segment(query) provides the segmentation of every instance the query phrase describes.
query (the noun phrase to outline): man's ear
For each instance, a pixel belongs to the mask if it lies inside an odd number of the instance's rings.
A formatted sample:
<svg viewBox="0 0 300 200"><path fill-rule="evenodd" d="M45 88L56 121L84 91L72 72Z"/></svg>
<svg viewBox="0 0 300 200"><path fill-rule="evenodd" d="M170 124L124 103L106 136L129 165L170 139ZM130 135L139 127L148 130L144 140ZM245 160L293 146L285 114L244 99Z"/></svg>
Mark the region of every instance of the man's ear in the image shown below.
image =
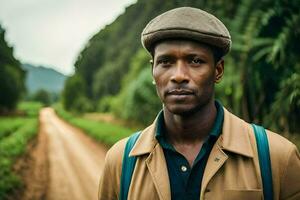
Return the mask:
<svg viewBox="0 0 300 200"><path fill-rule="evenodd" d="M154 63L152 58L149 62L150 62L151 66L151 72L153 76L153 65Z"/></svg>
<svg viewBox="0 0 300 200"><path fill-rule="evenodd" d="M215 67L215 83L219 83L221 80L223 76L224 72L224 59L220 59L217 63Z"/></svg>

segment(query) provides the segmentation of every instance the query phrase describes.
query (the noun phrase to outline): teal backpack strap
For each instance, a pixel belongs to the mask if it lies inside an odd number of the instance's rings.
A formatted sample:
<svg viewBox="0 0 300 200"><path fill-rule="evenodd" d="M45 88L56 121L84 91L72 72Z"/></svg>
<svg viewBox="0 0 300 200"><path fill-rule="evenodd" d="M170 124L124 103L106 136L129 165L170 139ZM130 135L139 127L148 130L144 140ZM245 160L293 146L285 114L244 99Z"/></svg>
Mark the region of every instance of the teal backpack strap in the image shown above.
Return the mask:
<svg viewBox="0 0 300 200"><path fill-rule="evenodd" d="M132 176L135 166L136 161L136 157L129 157L129 154L131 150L136 142L140 134L140 132L137 132L130 136L127 142L125 147L123 156L122 169L120 185L120 195L119 200L127 200L128 193L131 181Z"/></svg>
<svg viewBox="0 0 300 200"><path fill-rule="evenodd" d="M264 200L273 200L273 190L272 171L271 167L270 154L268 140L266 132L264 128L260 126L253 124L252 125L254 131L256 139L258 155L259 157L259 161L261 174L263 186L263 190Z"/></svg>

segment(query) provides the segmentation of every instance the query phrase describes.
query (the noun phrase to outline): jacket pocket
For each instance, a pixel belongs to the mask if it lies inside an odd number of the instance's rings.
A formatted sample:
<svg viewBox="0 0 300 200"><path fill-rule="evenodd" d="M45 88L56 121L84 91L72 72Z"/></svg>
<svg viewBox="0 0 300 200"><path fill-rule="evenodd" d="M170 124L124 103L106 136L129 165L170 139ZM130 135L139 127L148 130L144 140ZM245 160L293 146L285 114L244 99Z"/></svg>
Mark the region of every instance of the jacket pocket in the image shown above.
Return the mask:
<svg viewBox="0 0 300 200"><path fill-rule="evenodd" d="M225 190L224 193L224 199L227 200L262 200L263 198L263 194L261 189L255 189L253 190Z"/></svg>

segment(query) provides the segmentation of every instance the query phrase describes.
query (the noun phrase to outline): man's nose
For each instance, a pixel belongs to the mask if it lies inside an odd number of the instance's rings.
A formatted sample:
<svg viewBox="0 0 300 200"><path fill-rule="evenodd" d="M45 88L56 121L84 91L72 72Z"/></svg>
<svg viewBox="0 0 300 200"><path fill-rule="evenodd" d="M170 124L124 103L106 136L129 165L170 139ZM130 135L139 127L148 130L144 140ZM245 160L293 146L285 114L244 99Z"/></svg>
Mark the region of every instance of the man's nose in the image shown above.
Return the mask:
<svg viewBox="0 0 300 200"><path fill-rule="evenodd" d="M189 81L188 73L188 69L184 62L182 61L178 61L177 60L176 65L174 68L173 73L171 77L171 81L175 83L188 83Z"/></svg>

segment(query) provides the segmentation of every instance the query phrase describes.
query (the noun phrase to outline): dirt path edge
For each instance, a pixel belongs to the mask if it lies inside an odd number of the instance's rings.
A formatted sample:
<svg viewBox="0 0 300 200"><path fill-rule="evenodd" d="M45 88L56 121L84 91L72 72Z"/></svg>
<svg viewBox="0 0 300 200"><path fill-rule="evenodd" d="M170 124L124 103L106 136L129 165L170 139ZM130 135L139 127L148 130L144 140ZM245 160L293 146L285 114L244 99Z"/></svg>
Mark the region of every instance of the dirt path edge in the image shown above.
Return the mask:
<svg viewBox="0 0 300 200"><path fill-rule="evenodd" d="M48 148L48 139L45 133L44 128L42 123L40 121L39 126L39 131L37 137L30 142L27 147L27 153L19 159L14 166L14 169L21 178L23 183L23 186L21 190L14 193L11 199L30 200L42 200L46 199L47 190L49 181L49 171Z"/></svg>

